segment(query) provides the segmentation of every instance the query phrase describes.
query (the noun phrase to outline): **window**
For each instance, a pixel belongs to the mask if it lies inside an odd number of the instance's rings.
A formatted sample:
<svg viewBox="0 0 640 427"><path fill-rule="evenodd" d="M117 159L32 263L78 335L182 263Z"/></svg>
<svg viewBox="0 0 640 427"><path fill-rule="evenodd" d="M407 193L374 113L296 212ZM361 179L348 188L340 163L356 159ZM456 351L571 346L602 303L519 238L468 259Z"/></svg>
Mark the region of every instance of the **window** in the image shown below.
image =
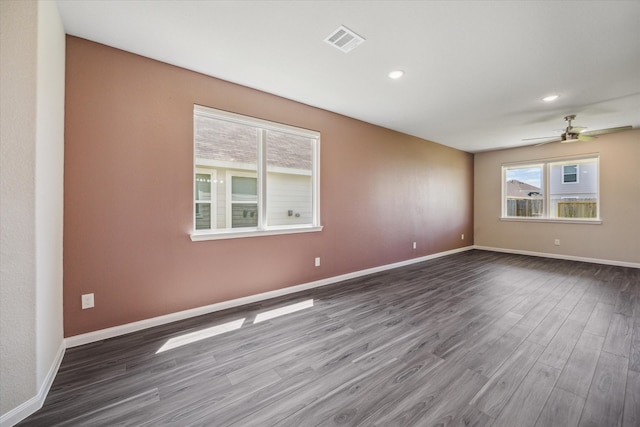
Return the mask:
<svg viewBox="0 0 640 427"><path fill-rule="evenodd" d="M533 219L566 221L575 220L581 221L590 220L599 221L598 156L584 158L560 159L536 163L503 165L502 206L502 218Z"/></svg>
<svg viewBox="0 0 640 427"><path fill-rule="evenodd" d="M543 186L543 164L533 164L529 165L505 167L503 172L505 177L505 181L503 190L505 197L505 216L512 217L540 217L544 214L543 203L543 197L544 193Z"/></svg>
<svg viewBox="0 0 640 427"><path fill-rule="evenodd" d="M196 105L194 109L194 185L195 191L193 240L201 240L313 231L320 231L319 208L319 173L318 169L320 136L317 132L252 118Z"/></svg>
<svg viewBox="0 0 640 427"><path fill-rule="evenodd" d="M228 192L231 195L230 202L227 207L227 219L226 228L254 227L258 227L258 201L257 178L255 174L242 174L238 172L228 172L228 177L227 181L230 188Z"/></svg>
<svg viewBox="0 0 640 427"><path fill-rule="evenodd" d="M562 165L562 184L571 183L578 183L578 164L573 164L571 165Z"/></svg>
<svg viewBox="0 0 640 427"><path fill-rule="evenodd" d="M215 190L217 181L215 178L216 174L214 170L209 170L196 168L195 179L195 229L210 229L212 223L215 223L215 210L214 205L215 199L215 195L212 195L212 189Z"/></svg>

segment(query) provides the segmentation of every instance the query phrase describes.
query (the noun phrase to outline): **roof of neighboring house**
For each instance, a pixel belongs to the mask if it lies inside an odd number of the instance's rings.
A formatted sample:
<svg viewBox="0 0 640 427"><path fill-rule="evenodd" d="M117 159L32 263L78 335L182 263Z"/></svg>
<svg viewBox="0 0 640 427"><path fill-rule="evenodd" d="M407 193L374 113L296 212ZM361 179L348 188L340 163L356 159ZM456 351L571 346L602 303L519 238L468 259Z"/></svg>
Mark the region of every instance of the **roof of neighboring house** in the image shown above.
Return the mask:
<svg viewBox="0 0 640 427"><path fill-rule="evenodd" d="M540 188L526 183L515 179L507 181L507 197L522 197L541 196L541 190Z"/></svg>
<svg viewBox="0 0 640 427"><path fill-rule="evenodd" d="M204 117L196 116L195 137L195 157L220 161L247 164L255 164L257 157L257 130L249 126ZM271 166L294 169L311 170L312 164L312 150L311 139L296 135L273 131L268 131L267 142L267 164ZM277 144L268 144L271 138L277 139Z"/></svg>

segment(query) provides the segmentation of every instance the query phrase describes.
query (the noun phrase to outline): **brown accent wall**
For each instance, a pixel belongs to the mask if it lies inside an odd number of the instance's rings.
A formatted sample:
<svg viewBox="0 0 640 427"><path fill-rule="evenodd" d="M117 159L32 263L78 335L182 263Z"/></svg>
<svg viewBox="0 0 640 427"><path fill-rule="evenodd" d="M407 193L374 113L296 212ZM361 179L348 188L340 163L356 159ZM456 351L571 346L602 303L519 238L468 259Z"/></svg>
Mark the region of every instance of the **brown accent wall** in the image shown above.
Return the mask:
<svg viewBox="0 0 640 427"><path fill-rule="evenodd" d="M65 140L64 295L65 336L71 336L193 308L449 250L473 244L473 155L292 101L74 37L67 36ZM324 231L315 233L197 242L188 238L192 228L193 104L200 104L321 132L321 215ZM81 311L80 294L95 292L96 308ZM314 257L322 257L322 267L314 267ZM410 248L413 241L417 241L417 250Z"/></svg>

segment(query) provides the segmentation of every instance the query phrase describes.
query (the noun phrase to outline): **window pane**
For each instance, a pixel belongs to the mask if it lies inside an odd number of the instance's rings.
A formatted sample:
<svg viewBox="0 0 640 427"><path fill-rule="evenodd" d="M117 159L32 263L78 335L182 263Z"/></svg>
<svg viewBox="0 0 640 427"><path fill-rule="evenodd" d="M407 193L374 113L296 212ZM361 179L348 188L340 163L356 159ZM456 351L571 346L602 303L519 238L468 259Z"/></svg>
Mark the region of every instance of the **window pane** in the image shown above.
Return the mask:
<svg viewBox="0 0 640 427"><path fill-rule="evenodd" d="M195 183L195 200L211 200L211 176L208 174L196 174Z"/></svg>
<svg viewBox="0 0 640 427"><path fill-rule="evenodd" d="M314 139L282 132L268 131L266 140L267 176L267 224L272 226L306 224L313 224L313 187L312 172Z"/></svg>
<svg viewBox="0 0 640 427"><path fill-rule="evenodd" d="M196 203L195 208L196 230L207 229L211 229L211 203Z"/></svg>
<svg viewBox="0 0 640 427"><path fill-rule="evenodd" d="M259 130L255 127L201 115L194 114L194 136L195 164L196 168L211 170L215 179L210 184L209 193L216 195L216 211L213 217L217 220L212 224L211 229L222 229L233 226L231 203L235 201L257 201L257 190L256 179L252 178L236 180L237 176L231 180L232 188L227 186L224 178L236 174L250 173L257 176ZM207 188L196 185L196 190L206 194ZM246 180L253 180L253 188L248 184ZM211 200L199 198L198 200Z"/></svg>
<svg viewBox="0 0 640 427"><path fill-rule="evenodd" d="M578 166L576 165L564 165L563 168L563 182L566 183L576 183L578 180Z"/></svg>
<svg viewBox="0 0 640 427"><path fill-rule="evenodd" d="M257 178L248 177L232 176L232 201L257 201Z"/></svg>
<svg viewBox="0 0 640 427"><path fill-rule="evenodd" d="M557 218L598 218L598 168L597 159L588 159L577 164L573 162L569 164L562 162L550 164L550 185L549 189L550 203L549 216Z"/></svg>
<svg viewBox="0 0 640 427"><path fill-rule="evenodd" d="M543 202L544 198L543 189L543 170L542 166L537 166L515 167L505 168L505 180L504 187L506 216L523 217L538 217L543 215L544 209Z"/></svg>
<svg viewBox="0 0 640 427"><path fill-rule="evenodd" d="M195 147L196 165L224 165L238 169L247 169L255 171L257 162L258 130L253 127L213 118L195 115Z"/></svg>
<svg viewBox="0 0 640 427"><path fill-rule="evenodd" d="M258 212L256 204L242 203L234 203L232 206L232 228L249 227L257 227L258 221Z"/></svg>

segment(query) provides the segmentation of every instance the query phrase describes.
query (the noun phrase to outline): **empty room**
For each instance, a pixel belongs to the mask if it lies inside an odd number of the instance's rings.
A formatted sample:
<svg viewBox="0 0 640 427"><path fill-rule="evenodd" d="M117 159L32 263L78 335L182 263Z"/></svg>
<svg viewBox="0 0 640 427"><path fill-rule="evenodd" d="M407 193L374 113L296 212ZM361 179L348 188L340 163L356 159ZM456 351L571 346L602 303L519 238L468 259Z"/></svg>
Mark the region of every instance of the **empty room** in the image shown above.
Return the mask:
<svg viewBox="0 0 640 427"><path fill-rule="evenodd" d="M1 131L0 426L9 426L611 426L640 426L640 111L640 1L380 1L0 0Z"/></svg>

